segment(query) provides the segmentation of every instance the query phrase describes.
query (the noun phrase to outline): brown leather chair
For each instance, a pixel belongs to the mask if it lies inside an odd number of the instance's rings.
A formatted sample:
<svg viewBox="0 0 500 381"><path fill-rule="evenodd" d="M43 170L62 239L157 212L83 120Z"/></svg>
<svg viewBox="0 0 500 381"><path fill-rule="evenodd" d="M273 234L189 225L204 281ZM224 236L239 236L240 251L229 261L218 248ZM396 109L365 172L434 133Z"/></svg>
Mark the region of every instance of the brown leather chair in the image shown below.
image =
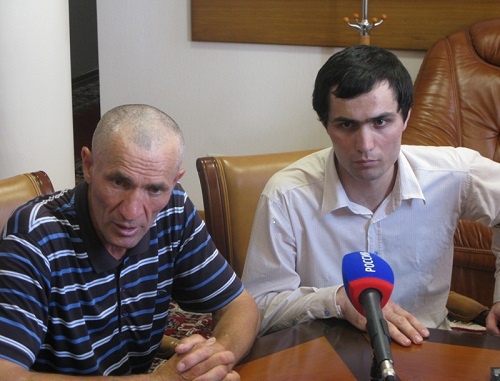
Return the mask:
<svg viewBox="0 0 500 381"><path fill-rule="evenodd" d="M36 171L38 172L26 173L0 180L0 231L2 230L9 217L16 208L26 202L38 196L53 193L54 189L49 176L43 171Z"/></svg>
<svg viewBox="0 0 500 381"><path fill-rule="evenodd" d="M241 278L256 209L260 195L266 183L274 173L315 150L301 151L269 154L240 156L213 156L198 158L196 164L201 185L204 205L205 221L208 229L218 249Z"/></svg>
<svg viewBox="0 0 500 381"><path fill-rule="evenodd" d="M448 36L436 42L426 54L415 82L415 100L408 126L403 136L403 144L461 146L477 150L484 156L500 162L500 19L493 19L474 23L469 27ZM452 290L472 298L487 306L491 306L494 286L495 258L491 250L492 235L491 230L477 223L462 220L455 234L455 243L454 266L452 278Z"/></svg>

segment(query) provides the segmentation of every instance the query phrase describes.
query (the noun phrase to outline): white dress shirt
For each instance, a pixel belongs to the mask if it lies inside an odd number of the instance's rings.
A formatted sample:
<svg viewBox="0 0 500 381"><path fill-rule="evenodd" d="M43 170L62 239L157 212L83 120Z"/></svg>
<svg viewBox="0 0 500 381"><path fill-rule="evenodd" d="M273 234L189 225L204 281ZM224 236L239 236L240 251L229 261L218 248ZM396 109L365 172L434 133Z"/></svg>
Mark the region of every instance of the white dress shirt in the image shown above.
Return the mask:
<svg viewBox="0 0 500 381"><path fill-rule="evenodd" d="M414 315L428 328L447 327L446 306L450 285L453 257L453 236L459 219L476 220L494 228L493 249L498 258L500 251L500 164L480 156L476 151L463 148L442 147L402 146L398 161L398 172L393 190L375 212L349 200L338 178L332 148L321 150L298 161L274 175L263 190L256 213L242 280L248 291L256 298L262 317L261 334L284 328L308 320L340 316L335 303L336 292L342 285L341 263L344 255L351 252L364 251L375 253L388 262L394 272L395 282L391 300ZM494 301L500 301L500 282L497 280Z"/></svg>

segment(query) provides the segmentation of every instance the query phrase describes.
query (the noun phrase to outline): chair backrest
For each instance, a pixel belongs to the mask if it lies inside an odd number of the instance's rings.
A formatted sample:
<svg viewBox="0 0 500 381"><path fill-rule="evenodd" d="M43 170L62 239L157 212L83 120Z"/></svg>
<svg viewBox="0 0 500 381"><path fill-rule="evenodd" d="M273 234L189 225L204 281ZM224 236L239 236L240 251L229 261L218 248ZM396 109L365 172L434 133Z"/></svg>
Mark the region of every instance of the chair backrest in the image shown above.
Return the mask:
<svg viewBox="0 0 500 381"><path fill-rule="evenodd" d="M48 194L54 192L54 188L48 175L43 171L36 171L38 172L27 173L4 179L0 179L0 231L1 231L12 213L17 207L30 200L40 195Z"/></svg>
<svg viewBox="0 0 500 381"><path fill-rule="evenodd" d="M237 274L241 276L245 260L256 208L262 191L269 178L275 173L295 161L317 150L307 150L291 152L242 156L213 156L198 158L196 164L201 185L204 205L205 220L208 230L221 254L226 258Z"/></svg>
<svg viewBox="0 0 500 381"><path fill-rule="evenodd" d="M476 150L484 156L500 162L500 146L499 142L500 126L500 19L476 22L469 27L437 41L426 53L415 82L415 95L414 104L408 126L403 136L403 143L427 145L442 145L467 147Z"/></svg>
<svg viewBox="0 0 500 381"><path fill-rule="evenodd" d="M464 147L471 148L500 163L500 19L477 22L436 42L426 54L415 82L415 94L414 105L408 125L403 135L403 143L408 144ZM471 297L487 305L491 305L493 291L494 279L491 275L495 268L495 258L491 252L492 231L477 222L461 221L455 235L455 255L452 282L452 289ZM463 271L469 271L472 253L476 257L474 270L477 275L471 278L462 276ZM485 293L479 290L488 290L488 296L480 296Z"/></svg>

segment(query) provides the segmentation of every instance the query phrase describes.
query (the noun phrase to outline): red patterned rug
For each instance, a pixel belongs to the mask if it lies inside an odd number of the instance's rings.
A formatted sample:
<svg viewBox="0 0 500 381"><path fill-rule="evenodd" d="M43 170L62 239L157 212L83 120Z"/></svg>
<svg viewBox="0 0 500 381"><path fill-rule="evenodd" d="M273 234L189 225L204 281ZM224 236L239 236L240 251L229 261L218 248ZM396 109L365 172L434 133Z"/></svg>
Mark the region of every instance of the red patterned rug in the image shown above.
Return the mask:
<svg viewBox="0 0 500 381"><path fill-rule="evenodd" d="M195 334L199 334L206 338L212 337L212 317L210 313L199 313L187 312L181 309L175 301L170 302L168 322L165 334L179 339Z"/></svg>
<svg viewBox="0 0 500 381"><path fill-rule="evenodd" d="M477 324L473 322L469 322L467 323L458 321L450 320L450 324L453 331L459 331L477 333L482 334L486 334L486 329L484 326Z"/></svg>
<svg viewBox="0 0 500 381"><path fill-rule="evenodd" d="M212 316L208 313L195 313L182 310L175 301L171 301L169 308L169 312L168 323L165 332L166 335L179 339L195 334L199 334L206 338L212 337ZM155 371L165 360L157 357L149 369L148 373Z"/></svg>

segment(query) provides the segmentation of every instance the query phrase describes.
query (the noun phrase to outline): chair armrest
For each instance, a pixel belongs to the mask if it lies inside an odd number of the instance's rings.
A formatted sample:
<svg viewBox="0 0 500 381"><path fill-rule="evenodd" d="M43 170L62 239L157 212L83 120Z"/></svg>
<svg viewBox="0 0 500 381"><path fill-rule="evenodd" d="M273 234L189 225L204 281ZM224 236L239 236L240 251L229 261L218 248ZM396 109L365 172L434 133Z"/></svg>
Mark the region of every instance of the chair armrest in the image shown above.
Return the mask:
<svg viewBox="0 0 500 381"><path fill-rule="evenodd" d="M485 318L489 310L487 307L472 299L464 295L451 291L450 291L448 300L446 306L452 319L468 323L473 322L480 325L485 326Z"/></svg>
<svg viewBox="0 0 500 381"><path fill-rule="evenodd" d="M39 171L24 174L30 179L30 180L39 195L43 195L53 193L54 191L53 185L48 175L43 171L39 170Z"/></svg>

